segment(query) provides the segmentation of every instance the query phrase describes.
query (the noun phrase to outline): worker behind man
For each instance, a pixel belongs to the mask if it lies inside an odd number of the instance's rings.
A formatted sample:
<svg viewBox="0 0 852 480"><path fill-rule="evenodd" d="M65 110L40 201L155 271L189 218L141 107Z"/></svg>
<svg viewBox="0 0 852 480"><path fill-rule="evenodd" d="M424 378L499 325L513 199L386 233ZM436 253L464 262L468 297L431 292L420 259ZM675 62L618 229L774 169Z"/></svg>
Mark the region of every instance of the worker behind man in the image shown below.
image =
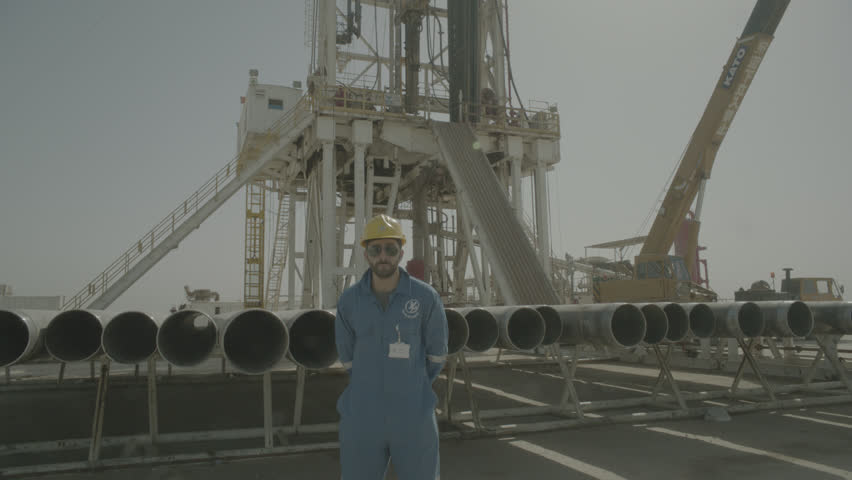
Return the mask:
<svg viewBox="0 0 852 480"><path fill-rule="evenodd" d="M446 360L448 330L444 308L437 292L427 284L412 277L399 266L406 240L399 221L381 214L367 222L361 242L370 267L358 283L343 292L338 303L335 327L336 344L341 362L350 374L349 384L336 404L341 418L339 431L342 480L382 480L391 459L398 477L404 480L434 480L439 478L439 437L434 410L437 398L431 387Z"/></svg>

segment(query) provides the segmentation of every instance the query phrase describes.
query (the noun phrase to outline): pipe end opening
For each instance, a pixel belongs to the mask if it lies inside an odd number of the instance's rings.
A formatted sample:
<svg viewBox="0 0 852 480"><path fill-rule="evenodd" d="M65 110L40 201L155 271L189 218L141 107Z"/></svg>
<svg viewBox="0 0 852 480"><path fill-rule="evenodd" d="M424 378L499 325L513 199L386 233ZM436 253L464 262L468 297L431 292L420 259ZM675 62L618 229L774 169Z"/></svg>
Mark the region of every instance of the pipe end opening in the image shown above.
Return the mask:
<svg viewBox="0 0 852 480"><path fill-rule="evenodd" d="M672 342L678 342L682 340L688 335L689 329L689 321L688 316L684 308L680 305L673 303L665 306L664 311L668 320L668 330L666 334L666 339Z"/></svg>
<svg viewBox="0 0 852 480"><path fill-rule="evenodd" d="M468 324L469 336L466 345L469 349L475 352L483 352L495 346L498 340L499 332L497 322L495 317L486 310L476 308L469 311L465 314L465 318Z"/></svg>
<svg viewBox="0 0 852 480"><path fill-rule="evenodd" d="M312 310L301 315L293 321L289 331L290 342L289 347L290 354L293 361L309 369L316 369L327 368L337 360L338 354L336 347L334 332L335 317L332 313L322 310Z"/></svg>
<svg viewBox="0 0 852 480"><path fill-rule="evenodd" d="M633 305L627 304L618 306L612 316L611 325L612 333L613 337L618 344L623 347L631 347L637 345L645 338L647 326L640 309Z"/></svg>
<svg viewBox="0 0 852 480"><path fill-rule="evenodd" d="M513 345L520 350L529 350L539 346L544 338L545 330L545 324L541 315L534 309L527 307L522 307L514 311L508 321L507 329L509 338Z"/></svg>

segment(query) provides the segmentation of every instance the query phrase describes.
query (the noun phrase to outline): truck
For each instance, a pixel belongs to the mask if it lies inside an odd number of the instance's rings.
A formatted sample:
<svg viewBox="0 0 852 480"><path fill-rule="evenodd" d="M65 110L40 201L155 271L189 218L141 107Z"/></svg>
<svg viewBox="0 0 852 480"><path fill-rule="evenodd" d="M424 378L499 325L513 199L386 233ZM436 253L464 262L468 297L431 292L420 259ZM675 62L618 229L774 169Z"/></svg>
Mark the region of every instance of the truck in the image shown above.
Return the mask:
<svg viewBox="0 0 852 480"><path fill-rule="evenodd" d="M780 291L774 290L766 280L760 280L752 283L749 289L741 288L734 293L734 301L763 301L786 300L797 300L809 302L843 301L842 295L845 291L844 286L838 284L835 279L828 277L791 277L792 268L784 268L785 276L781 283Z"/></svg>

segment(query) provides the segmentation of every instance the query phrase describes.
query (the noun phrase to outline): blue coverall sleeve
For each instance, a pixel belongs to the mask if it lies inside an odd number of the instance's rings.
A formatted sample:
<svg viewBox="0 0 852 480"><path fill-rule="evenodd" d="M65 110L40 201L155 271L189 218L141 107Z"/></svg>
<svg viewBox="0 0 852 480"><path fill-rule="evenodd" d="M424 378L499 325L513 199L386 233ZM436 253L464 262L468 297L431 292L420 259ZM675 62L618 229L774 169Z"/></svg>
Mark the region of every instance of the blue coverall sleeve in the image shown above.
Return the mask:
<svg viewBox="0 0 852 480"><path fill-rule="evenodd" d="M448 329L445 311L439 296L435 294L431 309L425 323L425 331L427 363L427 370L430 382L434 382L443 367L446 360L448 349Z"/></svg>
<svg viewBox="0 0 852 480"><path fill-rule="evenodd" d="M355 335L353 330L344 315L342 309L338 305L335 321L335 340L339 358L345 370L351 370L354 350Z"/></svg>

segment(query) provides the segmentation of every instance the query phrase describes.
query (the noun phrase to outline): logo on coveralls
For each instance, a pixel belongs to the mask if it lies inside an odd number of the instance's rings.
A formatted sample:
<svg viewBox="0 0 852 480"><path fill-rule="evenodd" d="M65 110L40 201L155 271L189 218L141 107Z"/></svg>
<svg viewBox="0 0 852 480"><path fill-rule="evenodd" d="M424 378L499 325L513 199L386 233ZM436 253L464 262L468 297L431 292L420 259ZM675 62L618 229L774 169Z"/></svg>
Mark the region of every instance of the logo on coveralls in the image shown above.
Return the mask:
<svg viewBox="0 0 852 480"><path fill-rule="evenodd" d="M405 304L403 310L403 315L408 318L412 319L417 317L419 313L420 307L420 302L416 299L409 299Z"/></svg>

